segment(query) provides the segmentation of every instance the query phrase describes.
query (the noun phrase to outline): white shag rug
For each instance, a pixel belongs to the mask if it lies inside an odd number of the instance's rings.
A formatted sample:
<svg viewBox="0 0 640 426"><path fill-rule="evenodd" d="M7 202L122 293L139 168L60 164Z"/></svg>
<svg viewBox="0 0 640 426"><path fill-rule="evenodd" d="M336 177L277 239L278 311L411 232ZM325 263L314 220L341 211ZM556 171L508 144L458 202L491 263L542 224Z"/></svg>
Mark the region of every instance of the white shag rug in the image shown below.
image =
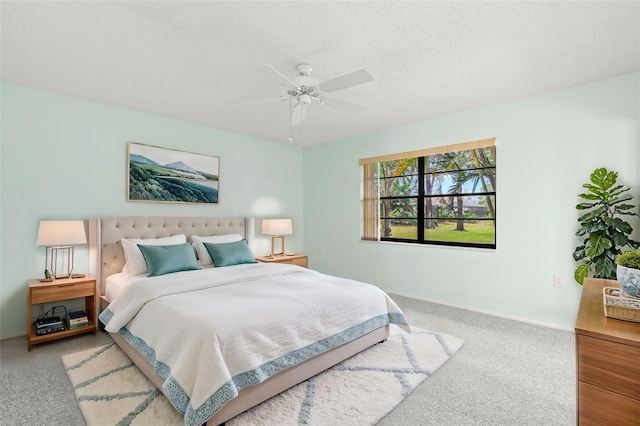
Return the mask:
<svg viewBox="0 0 640 426"><path fill-rule="evenodd" d="M266 426L303 425L320 426L337 424L355 426L375 424L401 402L418 385L445 363L465 343L461 339L412 327L412 333L408 335L392 324L390 335L386 342L378 344L241 414L226 422L226 426L242 426L255 425ZM150 382L115 344L111 344L63 356L62 360L75 393L82 413L88 426L127 425L183 425L183 419L156 387Z"/></svg>

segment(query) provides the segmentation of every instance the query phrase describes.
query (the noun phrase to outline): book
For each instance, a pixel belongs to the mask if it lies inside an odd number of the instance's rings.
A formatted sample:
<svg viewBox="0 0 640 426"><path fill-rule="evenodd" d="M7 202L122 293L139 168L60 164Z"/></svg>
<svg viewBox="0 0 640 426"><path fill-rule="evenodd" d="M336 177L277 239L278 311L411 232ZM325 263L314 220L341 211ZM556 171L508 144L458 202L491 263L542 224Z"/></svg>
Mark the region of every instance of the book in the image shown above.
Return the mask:
<svg viewBox="0 0 640 426"><path fill-rule="evenodd" d="M66 324L69 329L81 327L88 325L88 319L84 311L74 311L72 312L68 312L66 318Z"/></svg>
<svg viewBox="0 0 640 426"><path fill-rule="evenodd" d="M73 329L87 326L89 325L88 321L84 322L67 325L68 330L69 329Z"/></svg>
<svg viewBox="0 0 640 426"><path fill-rule="evenodd" d="M68 312L67 314L67 318L70 319L75 319L79 318L86 317L86 313L84 311L80 310L81 311L76 311Z"/></svg>

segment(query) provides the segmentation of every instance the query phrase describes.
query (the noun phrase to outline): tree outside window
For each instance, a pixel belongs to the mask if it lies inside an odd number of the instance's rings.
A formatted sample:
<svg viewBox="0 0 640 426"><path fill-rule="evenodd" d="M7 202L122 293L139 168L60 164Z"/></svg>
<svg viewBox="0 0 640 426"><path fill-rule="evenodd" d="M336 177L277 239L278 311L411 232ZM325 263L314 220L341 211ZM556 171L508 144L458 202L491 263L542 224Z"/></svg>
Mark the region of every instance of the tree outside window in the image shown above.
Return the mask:
<svg viewBox="0 0 640 426"><path fill-rule="evenodd" d="M400 158L397 153L393 159L377 162L377 182L379 198L379 240L426 244L496 248L496 155L495 140L491 139L489 144L485 141L478 141L489 146L475 146L471 149L442 150L438 149L421 152L419 156ZM464 148L470 144L459 144Z"/></svg>

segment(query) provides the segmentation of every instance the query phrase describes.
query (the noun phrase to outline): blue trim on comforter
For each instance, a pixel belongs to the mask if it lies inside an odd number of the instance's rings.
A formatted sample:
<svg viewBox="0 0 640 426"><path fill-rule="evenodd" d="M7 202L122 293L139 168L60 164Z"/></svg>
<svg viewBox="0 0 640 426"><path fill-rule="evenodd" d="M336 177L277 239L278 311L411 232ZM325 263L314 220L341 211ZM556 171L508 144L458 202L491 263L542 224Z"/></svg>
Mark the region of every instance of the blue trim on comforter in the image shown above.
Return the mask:
<svg viewBox="0 0 640 426"><path fill-rule="evenodd" d="M165 380L163 387L166 395L177 411L184 415L184 424L188 426L197 426L201 425L214 415L229 401L236 397L241 389L261 383L277 373L336 347L354 340L376 329L391 323L404 325L408 325L406 318L401 313L389 313L377 316L337 334L290 352L249 371L241 373L233 377L216 391L206 402L196 409L191 406L189 397L179 384L171 375L171 371L168 365L157 360L155 350L147 345L145 341L133 335L124 327L119 330L119 334L141 353L154 368L154 372ZM106 323L114 314L107 309L100 315L100 319Z"/></svg>

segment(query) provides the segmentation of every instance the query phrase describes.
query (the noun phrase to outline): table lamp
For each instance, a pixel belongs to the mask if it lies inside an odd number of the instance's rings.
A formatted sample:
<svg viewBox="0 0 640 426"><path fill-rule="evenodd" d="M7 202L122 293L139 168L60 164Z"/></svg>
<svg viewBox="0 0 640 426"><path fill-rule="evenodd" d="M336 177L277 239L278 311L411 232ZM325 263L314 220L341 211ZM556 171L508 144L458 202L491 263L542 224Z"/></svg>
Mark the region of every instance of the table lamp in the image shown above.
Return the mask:
<svg viewBox="0 0 640 426"><path fill-rule="evenodd" d="M281 255L285 254L285 248L284 235L288 235L292 234L292 223L291 219L262 219L262 234L267 235L271 235L271 250L268 257L272 257L275 255ZM274 253L275 239L281 239L281 247L282 251L278 253Z"/></svg>
<svg viewBox="0 0 640 426"><path fill-rule="evenodd" d="M74 256L74 249L73 245L86 244L87 242L83 220L73 220L71 221L40 221L37 243L37 246L46 246L45 267L45 277L49 270L53 278L64 278L83 277L83 274L72 275ZM66 258L66 269L64 267Z"/></svg>

